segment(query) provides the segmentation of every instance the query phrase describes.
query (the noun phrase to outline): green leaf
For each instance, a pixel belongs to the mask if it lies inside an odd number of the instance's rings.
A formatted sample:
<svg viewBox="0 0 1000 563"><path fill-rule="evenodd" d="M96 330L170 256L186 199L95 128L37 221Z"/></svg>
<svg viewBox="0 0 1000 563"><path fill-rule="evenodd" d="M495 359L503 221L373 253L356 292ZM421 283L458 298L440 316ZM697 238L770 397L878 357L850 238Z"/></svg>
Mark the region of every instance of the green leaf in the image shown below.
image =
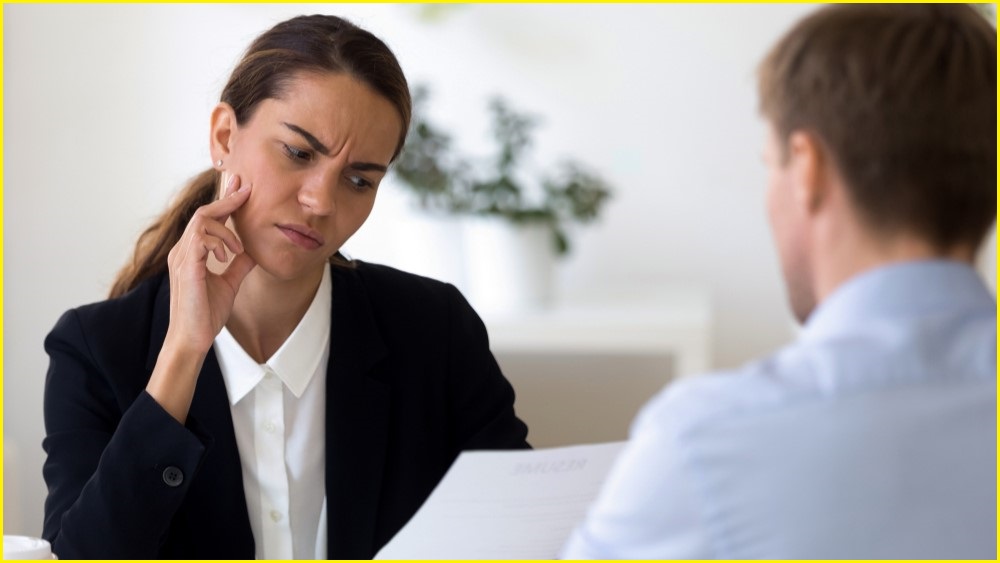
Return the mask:
<svg viewBox="0 0 1000 563"><path fill-rule="evenodd" d="M526 169L524 163L540 118L516 111L501 97L493 97L488 106L496 148L495 156L489 161L476 160L456 150L451 135L431 122L426 116L426 108L430 95L425 85L417 85L413 91L413 115L405 146L392 168L393 175L414 192L422 207L460 214L500 216L514 223L543 222L551 226L556 253L564 256L569 250L569 239L562 225L572 222L587 223L597 218L612 195L612 188L599 176L573 160L559 164L557 174L549 175ZM521 178L539 178L537 185L522 182Z"/></svg>
<svg viewBox="0 0 1000 563"><path fill-rule="evenodd" d="M568 254L569 250L569 242L567 237L563 231L557 228L553 230L555 248L557 256L564 256Z"/></svg>

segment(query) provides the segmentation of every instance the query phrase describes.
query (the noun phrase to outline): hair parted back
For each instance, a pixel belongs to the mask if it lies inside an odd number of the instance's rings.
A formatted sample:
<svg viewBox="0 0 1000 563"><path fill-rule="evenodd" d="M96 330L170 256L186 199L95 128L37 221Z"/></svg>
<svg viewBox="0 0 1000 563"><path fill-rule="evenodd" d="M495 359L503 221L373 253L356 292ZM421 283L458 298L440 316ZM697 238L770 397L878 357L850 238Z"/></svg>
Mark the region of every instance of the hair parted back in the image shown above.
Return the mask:
<svg viewBox="0 0 1000 563"><path fill-rule="evenodd" d="M854 4L824 7L795 25L769 53L758 70L761 113L771 122L782 144L793 131L805 131L816 136L843 178L855 206L870 226L883 232L911 231L943 250L964 244L979 245L996 216L996 66L996 30L967 4L922 4L918 5Z"/></svg>
<svg viewBox="0 0 1000 563"><path fill-rule="evenodd" d="M393 104L402 119L402 128L393 159L397 157L403 146L411 117L411 96L405 76L395 56L385 43L369 32L339 17L328 15L298 16L276 25L255 39L234 69L221 95L221 100L233 108L238 124L242 125L251 119L260 102L267 99L280 99L293 78L304 72L345 73L360 81ZM194 177L178 195L166 211L153 222L139 237L132 258L117 275L110 291L110 298L121 296L145 280L167 270L167 256L197 209L215 199L219 180L219 171L208 169Z"/></svg>

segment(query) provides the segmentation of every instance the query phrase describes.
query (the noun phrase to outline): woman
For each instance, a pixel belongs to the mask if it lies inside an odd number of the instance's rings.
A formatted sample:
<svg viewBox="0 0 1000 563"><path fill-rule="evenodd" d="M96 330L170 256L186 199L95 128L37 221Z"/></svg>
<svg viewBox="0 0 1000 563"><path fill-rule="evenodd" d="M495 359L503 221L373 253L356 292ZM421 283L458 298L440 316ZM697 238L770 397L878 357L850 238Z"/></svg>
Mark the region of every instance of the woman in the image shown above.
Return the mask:
<svg viewBox="0 0 1000 563"><path fill-rule="evenodd" d="M256 39L231 76L211 117L210 147L214 168L199 175L138 241L133 260L119 274L109 300L66 312L44 342L50 359L45 395L45 477L48 487L43 535L62 558L370 558L407 522L462 449L525 448L527 428L513 413L513 392L490 353L483 324L454 287L380 266L346 261L337 250L369 217L380 180L402 147L410 117L410 98L405 78L392 52L373 35L335 16L307 16L282 22Z"/></svg>

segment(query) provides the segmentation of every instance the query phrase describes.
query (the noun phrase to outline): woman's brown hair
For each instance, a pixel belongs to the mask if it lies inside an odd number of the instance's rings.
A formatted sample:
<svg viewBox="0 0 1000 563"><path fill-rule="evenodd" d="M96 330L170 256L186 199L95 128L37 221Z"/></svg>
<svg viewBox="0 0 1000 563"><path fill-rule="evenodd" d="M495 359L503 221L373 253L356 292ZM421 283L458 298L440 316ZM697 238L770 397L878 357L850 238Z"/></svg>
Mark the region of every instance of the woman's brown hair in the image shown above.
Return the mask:
<svg viewBox="0 0 1000 563"><path fill-rule="evenodd" d="M246 124L262 100L280 98L293 77L304 71L346 73L366 84L396 107L402 120L402 128L393 161L403 147L411 115L411 98L406 79L392 51L377 37L341 18L327 15L298 16L280 23L258 37L250 46L231 74L220 99L233 108L238 125ZM195 211L215 199L220 173L209 168L193 178L165 211L139 236L132 258L119 272L110 291L111 298L123 295L145 280L167 270L167 255L179 239Z"/></svg>

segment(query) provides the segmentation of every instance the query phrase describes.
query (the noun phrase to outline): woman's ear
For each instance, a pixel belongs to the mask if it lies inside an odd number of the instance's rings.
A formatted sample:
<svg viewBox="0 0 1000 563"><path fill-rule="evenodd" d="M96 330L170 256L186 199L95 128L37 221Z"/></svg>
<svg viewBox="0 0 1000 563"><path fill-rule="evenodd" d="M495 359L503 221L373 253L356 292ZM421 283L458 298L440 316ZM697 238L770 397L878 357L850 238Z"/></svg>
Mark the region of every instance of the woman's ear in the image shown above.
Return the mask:
<svg viewBox="0 0 1000 563"><path fill-rule="evenodd" d="M235 112L231 106L223 101L216 105L211 114L210 125L210 153L216 168L224 168L225 163L231 152L231 146L233 138L233 134L237 128Z"/></svg>

